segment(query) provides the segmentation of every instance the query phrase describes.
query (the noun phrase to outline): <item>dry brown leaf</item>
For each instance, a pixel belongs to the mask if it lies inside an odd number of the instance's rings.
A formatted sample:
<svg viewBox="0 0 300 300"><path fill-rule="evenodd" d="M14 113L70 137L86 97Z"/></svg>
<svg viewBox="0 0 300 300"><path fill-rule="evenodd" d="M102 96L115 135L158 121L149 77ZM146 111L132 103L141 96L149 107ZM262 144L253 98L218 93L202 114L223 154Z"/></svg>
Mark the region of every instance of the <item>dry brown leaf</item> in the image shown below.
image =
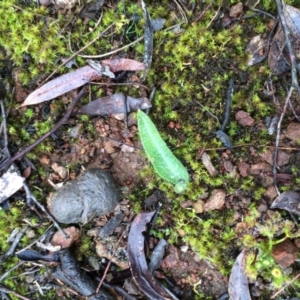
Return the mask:
<svg viewBox="0 0 300 300"><path fill-rule="evenodd" d="M105 66L109 66L109 67L112 72L127 71L137 71L144 70L145 68L144 64L138 61L130 59L122 58L118 58L116 59L112 59L102 60L101 63Z"/></svg>
<svg viewBox="0 0 300 300"><path fill-rule="evenodd" d="M32 105L44 102L50 100L68 92L72 90L82 86L87 83L91 81L96 80L102 77L96 70L89 66L85 66L76 70L63 75L56 78L50 81L42 86L31 93L21 105L22 106Z"/></svg>

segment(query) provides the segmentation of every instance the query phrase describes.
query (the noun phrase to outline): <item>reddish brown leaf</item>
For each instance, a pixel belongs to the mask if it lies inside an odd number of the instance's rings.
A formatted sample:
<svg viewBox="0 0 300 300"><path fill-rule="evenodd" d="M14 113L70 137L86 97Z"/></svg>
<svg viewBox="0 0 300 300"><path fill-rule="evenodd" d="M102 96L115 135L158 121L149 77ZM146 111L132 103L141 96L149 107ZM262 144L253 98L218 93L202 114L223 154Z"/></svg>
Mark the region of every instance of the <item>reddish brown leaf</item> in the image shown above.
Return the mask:
<svg viewBox="0 0 300 300"><path fill-rule="evenodd" d="M101 78L101 75L96 70L89 66L85 66L76 70L58 77L50 81L44 85L37 89L28 96L21 106L33 105L47 101L57 97L79 87L80 87L89 82Z"/></svg>
<svg viewBox="0 0 300 300"><path fill-rule="evenodd" d="M130 264L130 268L134 279L136 283L149 299L153 299L160 300L170 299L169 296L163 289L155 279L152 274L148 267L145 256L144 243L144 237L143 232L146 231L146 226L151 220L155 212L150 212L148 213L139 213L134 220L132 224L128 238L128 257Z"/></svg>
<svg viewBox="0 0 300 300"><path fill-rule="evenodd" d="M118 58L116 59L112 59L102 60L101 63L105 66L109 66L109 67L112 72L127 71L137 71L144 70L145 68L144 64L138 61L130 59L122 58Z"/></svg>
<svg viewBox="0 0 300 300"><path fill-rule="evenodd" d="M245 250L243 250L238 256L233 266L229 280L229 283L228 292L231 300L251 300L251 298L249 290L248 281L247 277L245 273Z"/></svg>

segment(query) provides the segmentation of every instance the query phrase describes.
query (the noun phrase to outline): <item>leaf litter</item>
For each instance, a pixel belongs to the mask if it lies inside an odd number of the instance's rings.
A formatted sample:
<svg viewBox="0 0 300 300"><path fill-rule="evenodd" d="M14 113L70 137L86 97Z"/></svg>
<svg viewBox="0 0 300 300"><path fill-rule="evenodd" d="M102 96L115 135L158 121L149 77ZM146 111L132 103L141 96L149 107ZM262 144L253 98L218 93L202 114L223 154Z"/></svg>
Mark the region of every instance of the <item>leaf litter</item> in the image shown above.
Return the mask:
<svg viewBox="0 0 300 300"><path fill-rule="evenodd" d="M109 69L105 69L104 72L108 71L107 74L110 75L109 70L112 72L118 72L119 70L117 66L114 70L113 67L113 63L108 64L106 65L103 60L100 65L100 68L101 70L102 66L109 66ZM228 149L229 147L230 149L229 138L224 131L225 125L224 128L220 128L223 129L219 131L221 131L221 139L220 139L223 143L222 139L222 135L223 135L223 139L225 142L224 146L225 145ZM296 202L291 198L294 198L290 195L288 196L286 195L283 202L287 202L286 200L286 196L289 200L288 202L292 203ZM127 96L127 97L123 95L121 98L122 98L120 102L123 106L124 108L124 104L126 101L126 97L128 101L129 96ZM87 109L88 113L87 114L93 115L93 107L92 105ZM97 71L97 69L99 66L99 65L95 64L93 69ZM281 208L280 205L276 207L277 203L276 205L272 206L272 208ZM151 65L151 62L147 61L149 62L144 64L149 66ZM146 68L140 65L140 70L143 70ZM276 199L273 204L278 200L277 202L280 204L283 204L277 199ZM228 140L227 142L225 138L224 139L224 135L226 135ZM121 62L125 64L129 62ZM127 68L127 66L123 66L123 68ZM102 103L98 105L106 105ZM222 199L222 207L224 203ZM112 99L115 95L117 94L113 95L112 94ZM153 24L153 21L149 20L151 21L151 24ZM127 107L127 111L129 112L129 110ZM109 111L114 111L112 110L106 110ZM145 75L147 71L145 70ZM150 20L149 14L148 17ZM287 205L285 206L289 206L291 205ZM289 210L293 210L293 208ZM147 70L147 66L146 65L146 67ZM95 100L96 101L100 99ZM46 100L45 100L43 101L48 101ZM137 105L142 105L140 104L139 104ZM134 109L131 110L134 111ZM100 112L99 115L101 115ZM146 54L145 57L147 56ZM148 57L149 59L149 54ZM108 98L110 97L109 95ZM233 269L232 272L234 271ZM122 60L121 58L120 60ZM40 103L39 101L38 103ZM85 105L84 107L86 107ZM140 108L139 106L138 108ZM248 126L250 126L249 124ZM278 173L277 175L279 175ZM287 208L286 210L288 210ZM153 37L152 38L153 40ZM153 44L153 41L152 42ZM151 55L152 57L152 54ZM79 110L80 112L80 109ZM226 117L225 118L226 120Z"/></svg>
<svg viewBox="0 0 300 300"><path fill-rule="evenodd" d="M144 293L145 295L151 299L155 299L160 300L170 299L169 295L165 291L156 280L149 269L146 259L145 254L145 247L144 249L145 238L143 233L147 230L147 225L151 220L155 212L151 212L147 213L139 213L135 218L131 226L128 238L128 257L130 264L130 268L134 279L136 283Z"/></svg>

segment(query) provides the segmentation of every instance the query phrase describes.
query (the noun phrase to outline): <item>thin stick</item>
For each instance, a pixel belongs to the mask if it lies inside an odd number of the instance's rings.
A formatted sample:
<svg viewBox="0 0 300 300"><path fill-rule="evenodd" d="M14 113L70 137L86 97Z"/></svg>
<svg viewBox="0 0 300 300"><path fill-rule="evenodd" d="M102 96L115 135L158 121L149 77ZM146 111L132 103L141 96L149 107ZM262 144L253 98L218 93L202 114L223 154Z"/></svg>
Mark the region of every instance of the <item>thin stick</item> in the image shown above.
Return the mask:
<svg viewBox="0 0 300 300"><path fill-rule="evenodd" d="M219 6L219 7L214 16L211 20L210 22L206 27L207 30L211 25L214 20L215 20L218 15L223 3L223 0L222 0L220 5Z"/></svg>
<svg viewBox="0 0 300 300"><path fill-rule="evenodd" d="M73 56L77 55L84 58L101 58L109 56L119 52L143 40L144 36L143 34L142 36L138 38L134 41L122 47L106 53L98 55L79 55L77 51Z"/></svg>
<svg viewBox="0 0 300 300"><path fill-rule="evenodd" d="M32 207L32 202L43 211L56 227L63 235L66 239L70 237L62 230L62 229L58 223L54 218L44 207L35 197L31 192L28 186L24 180L23 185L23 187L25 191L26 195L27 204L31 209ZM2 113L3 122L4 148L7 156L9 157L8 160L5 160L4 164L12 164L13 162L10 151L8 146L7 125L7 119L4 107L3 101L1 99L0 101L0 105ZM67 112L63 119L61 121L65 120L66 121L70 115L73 109L72 110ZM17 171L18 169L13 163L13 165ZM82 91L78 94L83 93L84 89L82 89ZM56 127L54 125L54 127L52 130ZM43 136L45 137L47 134ZM9 161L12 160L12 162ZM75 102L76 98L74 101ZM27 147L28 148L31 146Z"/></svg>
<svg viewBox="0 0 300 300"><path fill-rule="evenodd" d="M230 118L231 108L232 97L234 88L234 82L232 78L229 80L229 84L228 87L226 100L225 113L224 118L222 124L220 128L220 130L224 131L228 123Z"/></svg>
<svg viewBox="0 0 300 300"><path fill-rule="evenodd" d="M62 119L49 131L30 145L25 148L21 151L12 157L5 161L3 163L0 167L5 167L7 166L16 160L20 158L30 151L42 142L53 133L59 129L64 123L66 123L78 101L80 100L84 93L84 88L82 88L75 99L73 101L68 110Z"/></svg>
<svg viewBox="0 0 300 300"><path fill-rule="evenodd" d="M10 293L19 298L23 300L32 300L22 295L17 293L11 289L2 284L0 284L0 291L4 293L8 294Z"/></svg>
<svg viewBox="0 0 300 300"><path fill-rule="evenodd" d="M289 92L286 98L285 103L278 122L277 125L277 129L275 145L273 161L273 166L272 168L274 180L274 185L277 193L279 196L280 192L279 189L278 189L276 176L277 174L277 166L278 150L279 146L280 134L281 124L287 109L290 99L291 96L294 89L291 85Z"/></svg>
<svg viewBox="0 0 300 300"><path fill-rule="evenodd" d="M25 226L16 236L13 242L8 250L4 254L0 256L0 266L8 257L13 255L18 244L21 239L25 233L28 228L28 226Z"/></svg>
<svg viewBox="0 0 300 300"><path fill-rule="evenodd" d="M96 294L98 294L104 280L108 271L112 261L112 256L113 258L118 248L118 246L120 243L122 238L125 231L123 231L118 240L115 246L115 248L111 256L111 258L108 264L107 265L107 266L102 277L96 290Z"/></svg>
<svg viewBox="0 0 300 300"><path fill-rule="evenodd" d="M24 181L23 185L26 195L26 200L28 205L30 206L30 202L31 204L32 202L49 218L56 228L60 231L63 236L67 239L69 238L69 235L64 231L63 230L55 219L45 208L35 197L31 192L27 184Z"/></svg>
<svg viewBox="0 0 300 300"><path fill-rule="evenodd" d="M300 273L296 275L291 281L292 282L290 282L280 289L275 293L271 296L271 299L273 299L279 295L277 294L279 294L287 287L293 283L296 279L300 277Z"/></svg>
<svg viewBox="0 0 300 300"><path fill-rule="evenodd" d="M104 35L104 33L108 31L115 23L109 25L106 29L90 42L76 52L65 61L56 68L41 84L40 86L42 85L50 79L59 69L71 60L77 55L92 44L97 40Z"/></svg>
<svg viewBox="0 0 300 300"><path fill-rule="evenodd" d="M1 282L12 272L16 269L20 267L21 265L25 264L25 261L21 261L19 262L14 266L3 274L2 274L0 278L0 282Z"/></svg>

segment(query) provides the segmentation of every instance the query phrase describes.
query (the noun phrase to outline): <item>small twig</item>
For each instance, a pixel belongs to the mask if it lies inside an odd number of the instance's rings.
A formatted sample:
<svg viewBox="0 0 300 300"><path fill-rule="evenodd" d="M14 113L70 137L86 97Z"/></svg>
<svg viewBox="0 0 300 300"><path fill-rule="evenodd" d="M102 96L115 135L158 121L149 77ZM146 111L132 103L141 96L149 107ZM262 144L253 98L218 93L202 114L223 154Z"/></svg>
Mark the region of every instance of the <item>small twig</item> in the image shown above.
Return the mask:
<svg viewBox="0 0 300 300"><path fill-rule="evenodd" d="M283 11L282 4L280 0L276 0L277 9L284 32L285 36L285 42L288 49L290 59L291 63L292 84L292 88L296 89L299 95L300 93L300 88L298 82L297 76L296 61L294 51L292 47L291 41L290 38L290 30L288 26L287 25L285 17Z"/></svg>
<svg viewBox="0 0 300 300"><path fill-rule="evenodd" d="M9 294L9 293L23 300L30 300L29 298L25 297L22 295L17 293L11 289L2 284L0 284L0 290L1 292Z"/></svg>
<svg viewBox="0 0 300 300"><path fill-rule="evenodd" d="M296 279L300 277L300 273L298 274L288 283L283 287L280 289L275 293L271 296L271 299L273 299L279 295L283 290L293 283Z"/></svg>
<svg viewBox="0 0 300 300"><path fill-rule="evenodd" d="M287 109L290 98L294 89L293 87L290 87L288 94L286 98L285 103L278 122L277 125L277 129L275 145L273 161L273 166L272 168L274 180L274 184L276 191L279 196L280 192L277 185L277 181L276 177L277 173L277 164L278 150L279 146L280 134L281 124Z"/></svg>
<svg viewBox="0 0 300 300"><path fill-rule="evenodd" d="M104 288L109 288L114 290L118 293L124 298L122 299L131 300L137 300L137 298L132 296L133 295L128 294L121 286L115 285L105 282L102 283L102 284Z"/></svg>
<svg viewBox="0 0 300 300"><path fill-rule="evenodd" d="M103 275L96 290L96 294L98 294L104 280L106 276L112 261L112 259L114 256L117 250L123 236L125 231L123 231L118 240L115 246L115 248L107 265Z"/></svg>
<svg viewBox="0 0 300 300"><path fill-rule="evenodd" d="M28 226L25 226L16 236L12 244L8 250L2 255L0 257L0 266L9 256L13 255L18 244L24 234L28 228Z"/></svg>
<svg viewBox="0 0 300 300"><path fill-rule="evenodd" d="M53 217L35 197L31 192L28 186L24 180L23 185L23 187L25 191L26 195L27 205L32 208L31 203L33 202L40 210L44 212L47 216L53 223L59 231L63 234L66 239L70 237L62 230L62 229L58 223ZM12 164L14 160L11 156L8 146L7 126L7 122L6 115L3 102L4 101L0 100L0 105L2 113L3 122L4 149L6 153L6 154L9 158L3 163L6 164ZM59 123L63 121L66 122L68 119L76 103L80 98L84 91L84 87L78 95L74 100L70 108L62 119L51 131L53 132L57 130L60 126ZM43 135L44 139L45 139L47 134ZM17 171L19 169L14 165ZM55 129L56 128L58 124L59 127ZM29 149L26 153L32 149ZM55 130L53 131L54 128ZM28 148L31 146L27 147Z"/></svg>
<svg viewBox="0 0 300 300"><path fill-rule="evenodd" d="M114 23L110 25L94 39L76 52L72 55L55 69L41 84L40 86L42 85L50 79L60 68L66 64L71 60L77 55L92 44L97 40L103 36L105 32L106 32L116 23Z"/></svg>
<svg viewBox="0 0 300 300"><path fill-rule="evenodd" d="M196 19L193 20L193 22L198 22L204 15L208 9L212 6L212 2L208 4Z"/></svg>
<svg viewBox="0 0 300 300"><path fill-rule="evenodd" d="M218 9L215 14L214 16L206 27L206 30L210 27L212 23L216 18L218 15L223 3L223 0L222 0L220 5L219 5Z"/></svg>
<svg viewBox="0 0 300 300"><path fill-rule="evenodd" d="M25 148L21 151L12 157L3 162L0 166L2 169L2 167L6 167L13 162L18 159L25 155L26 153L30 151L42 142L53 133L59 129L64 123L66 123L78 101L80 100L84 93L84 88L82 88L75 99L73 101L68 110L62 119L48 132L42 136L33 143Z"/></svg>
<svg viewBox="0 0 300 300"><path fill-rule="evenodd" d="M0 283L1 282L12 272L16 269L17 269L22 265L26 262L25 261L21 261L19 262L13 267L1 275L0 279Z"/></svg>
<svg viewBox="0 0 300 300"><path fill-rule="evenodd" d="M226 103L224 119L220 128L220 130L224 131L229 121L231 112L231 106L232 98L234 87L234 82L232 78L229 81L228 89L227 92Z"/></svg>
<svg viewBox="0 0 300 300"><path fill-rule="evenodd" d="M106 53L98 55L78 55L79 56L85 58L101 58L109 56L119 52L141 41L144 39L144 35L142 35L142 36L138 38L134 41L122 47ZM77 55L78 54L78 52L76 52L73 56ZM81 51L82 50L78 51L81 52Z"/></svg>
<svg viewBox="0 0 300 300"><path fill-rule="evenodd" d="M216 120L219 126L220 126L220 122L217 116L215 115L211 112L203 105L198 101L196 101L197 105L198 103L202 109L207 112L210 116Z"/></svg>
<svg viewBox="0 0 300 300"><path fill-rule="evenodd" d="M15 253L17 254L32 247L33 245L38 243L38 241L42 241L43 239L48 233L52 228L53 226L53 224L51 224L40 237L25 247L20 250L19 250Z"/></svg>
<svg viewBox="0 0 300 300"><path fill-rule="evenodd" d="M184 10L181 6L177 0L173 0L177 6L183 18L185 23L188 23L188 18L187 20L186 14Z"/></svg>
<svg viewBox="0 0 300 300"><path fill-rule="evenodd" d="M43 213L47 215L47 216L52 222L57 229L61 232L63 236L67 239L69 238L69 235L64 231L63 230L58 223L54 218L45 208L35 197L31 192L27 184L24 181L23 185L24 191L25 189L27 204L29 205L33 202Z"/></svg>
<svg viewBox="0 0 300 300"><path fill-rule="evenodd" d="M148 87L138 82L132 82L120 83L104 82L95 82L91 81L90 84L104 86L126 86L137 85L141 87L142 87L148 91L149 89Z"/></svg>
<svg viewBox="0 0 300 300"><path fill-rule="evenodd" d="M294 109L293 105L290 99L289 100L289 106L291 110L294 115L294 117L298 120L296 121L300 122L300 117L299 117Z"/></svg>
<svg viewBox="0 0 300 300"><path fill-rule="evenodd" d="M271 18L276 20L276 17L264 11L254 8L250 8L250 10L258 13L263 14Z"/></svg>

